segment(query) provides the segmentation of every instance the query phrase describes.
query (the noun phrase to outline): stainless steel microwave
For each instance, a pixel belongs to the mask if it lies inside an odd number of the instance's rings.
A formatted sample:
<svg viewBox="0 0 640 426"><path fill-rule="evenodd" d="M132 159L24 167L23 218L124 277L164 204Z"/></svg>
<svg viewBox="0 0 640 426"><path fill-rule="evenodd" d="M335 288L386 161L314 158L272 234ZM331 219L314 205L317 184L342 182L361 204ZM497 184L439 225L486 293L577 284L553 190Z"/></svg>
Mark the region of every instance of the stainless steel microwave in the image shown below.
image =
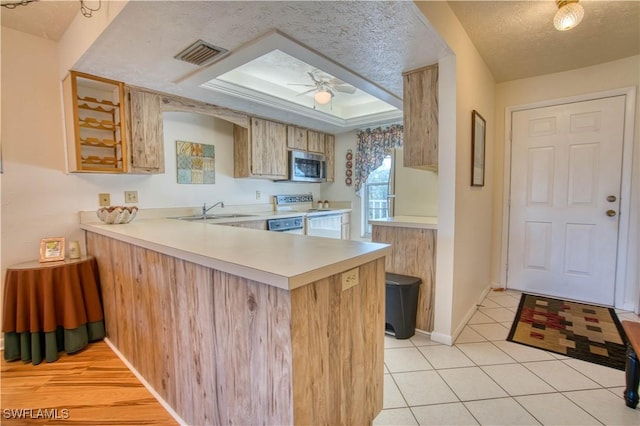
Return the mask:
<svg viewBox="0 0 640 426"><path fill-rule="evenodd" d="M290 151L289 162L289 181L306 182L326 182L326 156L319 154L292 150L294 151Z"/></svg>

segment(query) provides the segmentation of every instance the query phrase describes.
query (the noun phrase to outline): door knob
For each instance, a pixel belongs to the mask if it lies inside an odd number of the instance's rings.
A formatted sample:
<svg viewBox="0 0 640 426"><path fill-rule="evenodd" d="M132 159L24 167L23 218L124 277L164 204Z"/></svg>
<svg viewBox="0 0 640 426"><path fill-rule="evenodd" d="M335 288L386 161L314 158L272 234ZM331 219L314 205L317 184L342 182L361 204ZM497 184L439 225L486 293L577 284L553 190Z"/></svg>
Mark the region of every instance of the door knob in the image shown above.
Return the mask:
<svg viewBox="0 0 640 426"><path fill-rule="evenodd" d="M606 214L608 217L612 217L616 216L616 212L617 211L609 209L611 210L607 210Z"/></svg>
<svg viewBox="0 0 640 426"><path fill-rule="evenodd" d="M607 197L607 201L610 202L615 202L616 200L616 196L612 195L610 195Z"/></svg>

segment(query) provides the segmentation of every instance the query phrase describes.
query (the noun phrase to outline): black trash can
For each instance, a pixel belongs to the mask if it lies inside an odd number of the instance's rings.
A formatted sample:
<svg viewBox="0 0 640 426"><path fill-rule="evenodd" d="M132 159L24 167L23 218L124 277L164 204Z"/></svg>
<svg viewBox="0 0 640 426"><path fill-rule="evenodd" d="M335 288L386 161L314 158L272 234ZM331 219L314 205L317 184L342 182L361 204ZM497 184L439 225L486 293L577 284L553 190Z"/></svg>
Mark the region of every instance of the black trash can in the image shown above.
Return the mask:
<svg viewBox="0 0 640 426"><path fill-rule="evenodd" d="M385 277L386 285L385 326L385 332L394 335L398 339L405 339L409 338L415 334L415 330L419 287L421 283L421 278L397 274L387 272Z"/></svg>

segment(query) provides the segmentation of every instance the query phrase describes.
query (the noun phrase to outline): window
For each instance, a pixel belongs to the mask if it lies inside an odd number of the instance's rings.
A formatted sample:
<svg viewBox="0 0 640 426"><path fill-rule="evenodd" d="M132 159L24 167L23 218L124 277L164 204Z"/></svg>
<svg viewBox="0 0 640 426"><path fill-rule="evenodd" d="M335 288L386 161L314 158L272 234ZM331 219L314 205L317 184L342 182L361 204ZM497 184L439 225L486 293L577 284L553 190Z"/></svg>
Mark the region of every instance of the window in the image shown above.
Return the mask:
<svg viewBox="0 0 640 426"><path fill-rule="evenodd" d="M391 155L387 155L382 164L370 174L364 186L362 201L363 204L362 209L364 217L362 235L364 237L370 237L372 231L368 220L377 219L382 219L388 217L389 213L388 199L390 174L391 170L392 159Z"/></svg>

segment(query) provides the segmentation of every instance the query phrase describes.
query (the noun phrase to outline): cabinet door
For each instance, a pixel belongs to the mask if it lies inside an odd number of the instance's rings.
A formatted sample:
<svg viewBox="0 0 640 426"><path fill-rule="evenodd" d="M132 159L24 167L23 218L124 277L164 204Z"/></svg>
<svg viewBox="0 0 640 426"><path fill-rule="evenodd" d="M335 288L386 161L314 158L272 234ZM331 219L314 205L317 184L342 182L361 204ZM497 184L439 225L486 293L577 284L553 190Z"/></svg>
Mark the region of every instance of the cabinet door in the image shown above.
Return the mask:
<svg viewBox="0 0 640 426"><path fill-rule="evenodd" d="M164 173L164 149L163 128L160 95L138 90L130 89L128 97L129 101L129 112L131 167L130 172L155 173Z"/></svg>
<svg viewBox="0 0 640 426"><path fill-rule="evenodd" d="M251 154L251 173L255 175L286 179L287 173L286 150L286 142L287 132L286 125L261 119L252 118L251 123L251 133L250 138Z"/></svg>
<svg viewBox="0 0 640 426"><path fill-rule="evenodd" d="M127 132L125 122L124 93L124 83L78 72L70 71L68 76L63 80L63 95L67 141L67 151L69 168L71 172L122 173L127 172Z"/></svg>
<svg viewBox="0 0 640 426"><path fill-rule="evenodd" d="M323 133L313 131L309 130L308 133L308 142L307 149L309 152L313 152L320 153L324 154L325 150L325 134Z"/></svg>
<svg viewBox="0 0 640 426"><path fill-rule="evenodd" d="M335 182L335 136L327 134L325 137L325 151L324 153L326 157L326 182Z"/></svg>
<svg viewBox="0 0 640 426"><path fill-rule="evenodd" d="M305 151L307 150L307 130L299 127L293 126L287 126L287 146L289 149Z"/></svg>
<svg viewBox="0 0 640 426"><path fill-rule="evenodd" d="M403 137L404 153L404 166L409 167L432 170L437 170L438 164L438 67L437 65L403 73L404 93L403 101L404 123Z"/></svg>
<svg viewBox="0 0 640 426"><path fill-rule="evenodd" d="M222 225L238 227L254 229L263 230L267 230L267 224L266 220L253 220L249 221L245 221L233 222L223 223L219 224Z"/></svg>

